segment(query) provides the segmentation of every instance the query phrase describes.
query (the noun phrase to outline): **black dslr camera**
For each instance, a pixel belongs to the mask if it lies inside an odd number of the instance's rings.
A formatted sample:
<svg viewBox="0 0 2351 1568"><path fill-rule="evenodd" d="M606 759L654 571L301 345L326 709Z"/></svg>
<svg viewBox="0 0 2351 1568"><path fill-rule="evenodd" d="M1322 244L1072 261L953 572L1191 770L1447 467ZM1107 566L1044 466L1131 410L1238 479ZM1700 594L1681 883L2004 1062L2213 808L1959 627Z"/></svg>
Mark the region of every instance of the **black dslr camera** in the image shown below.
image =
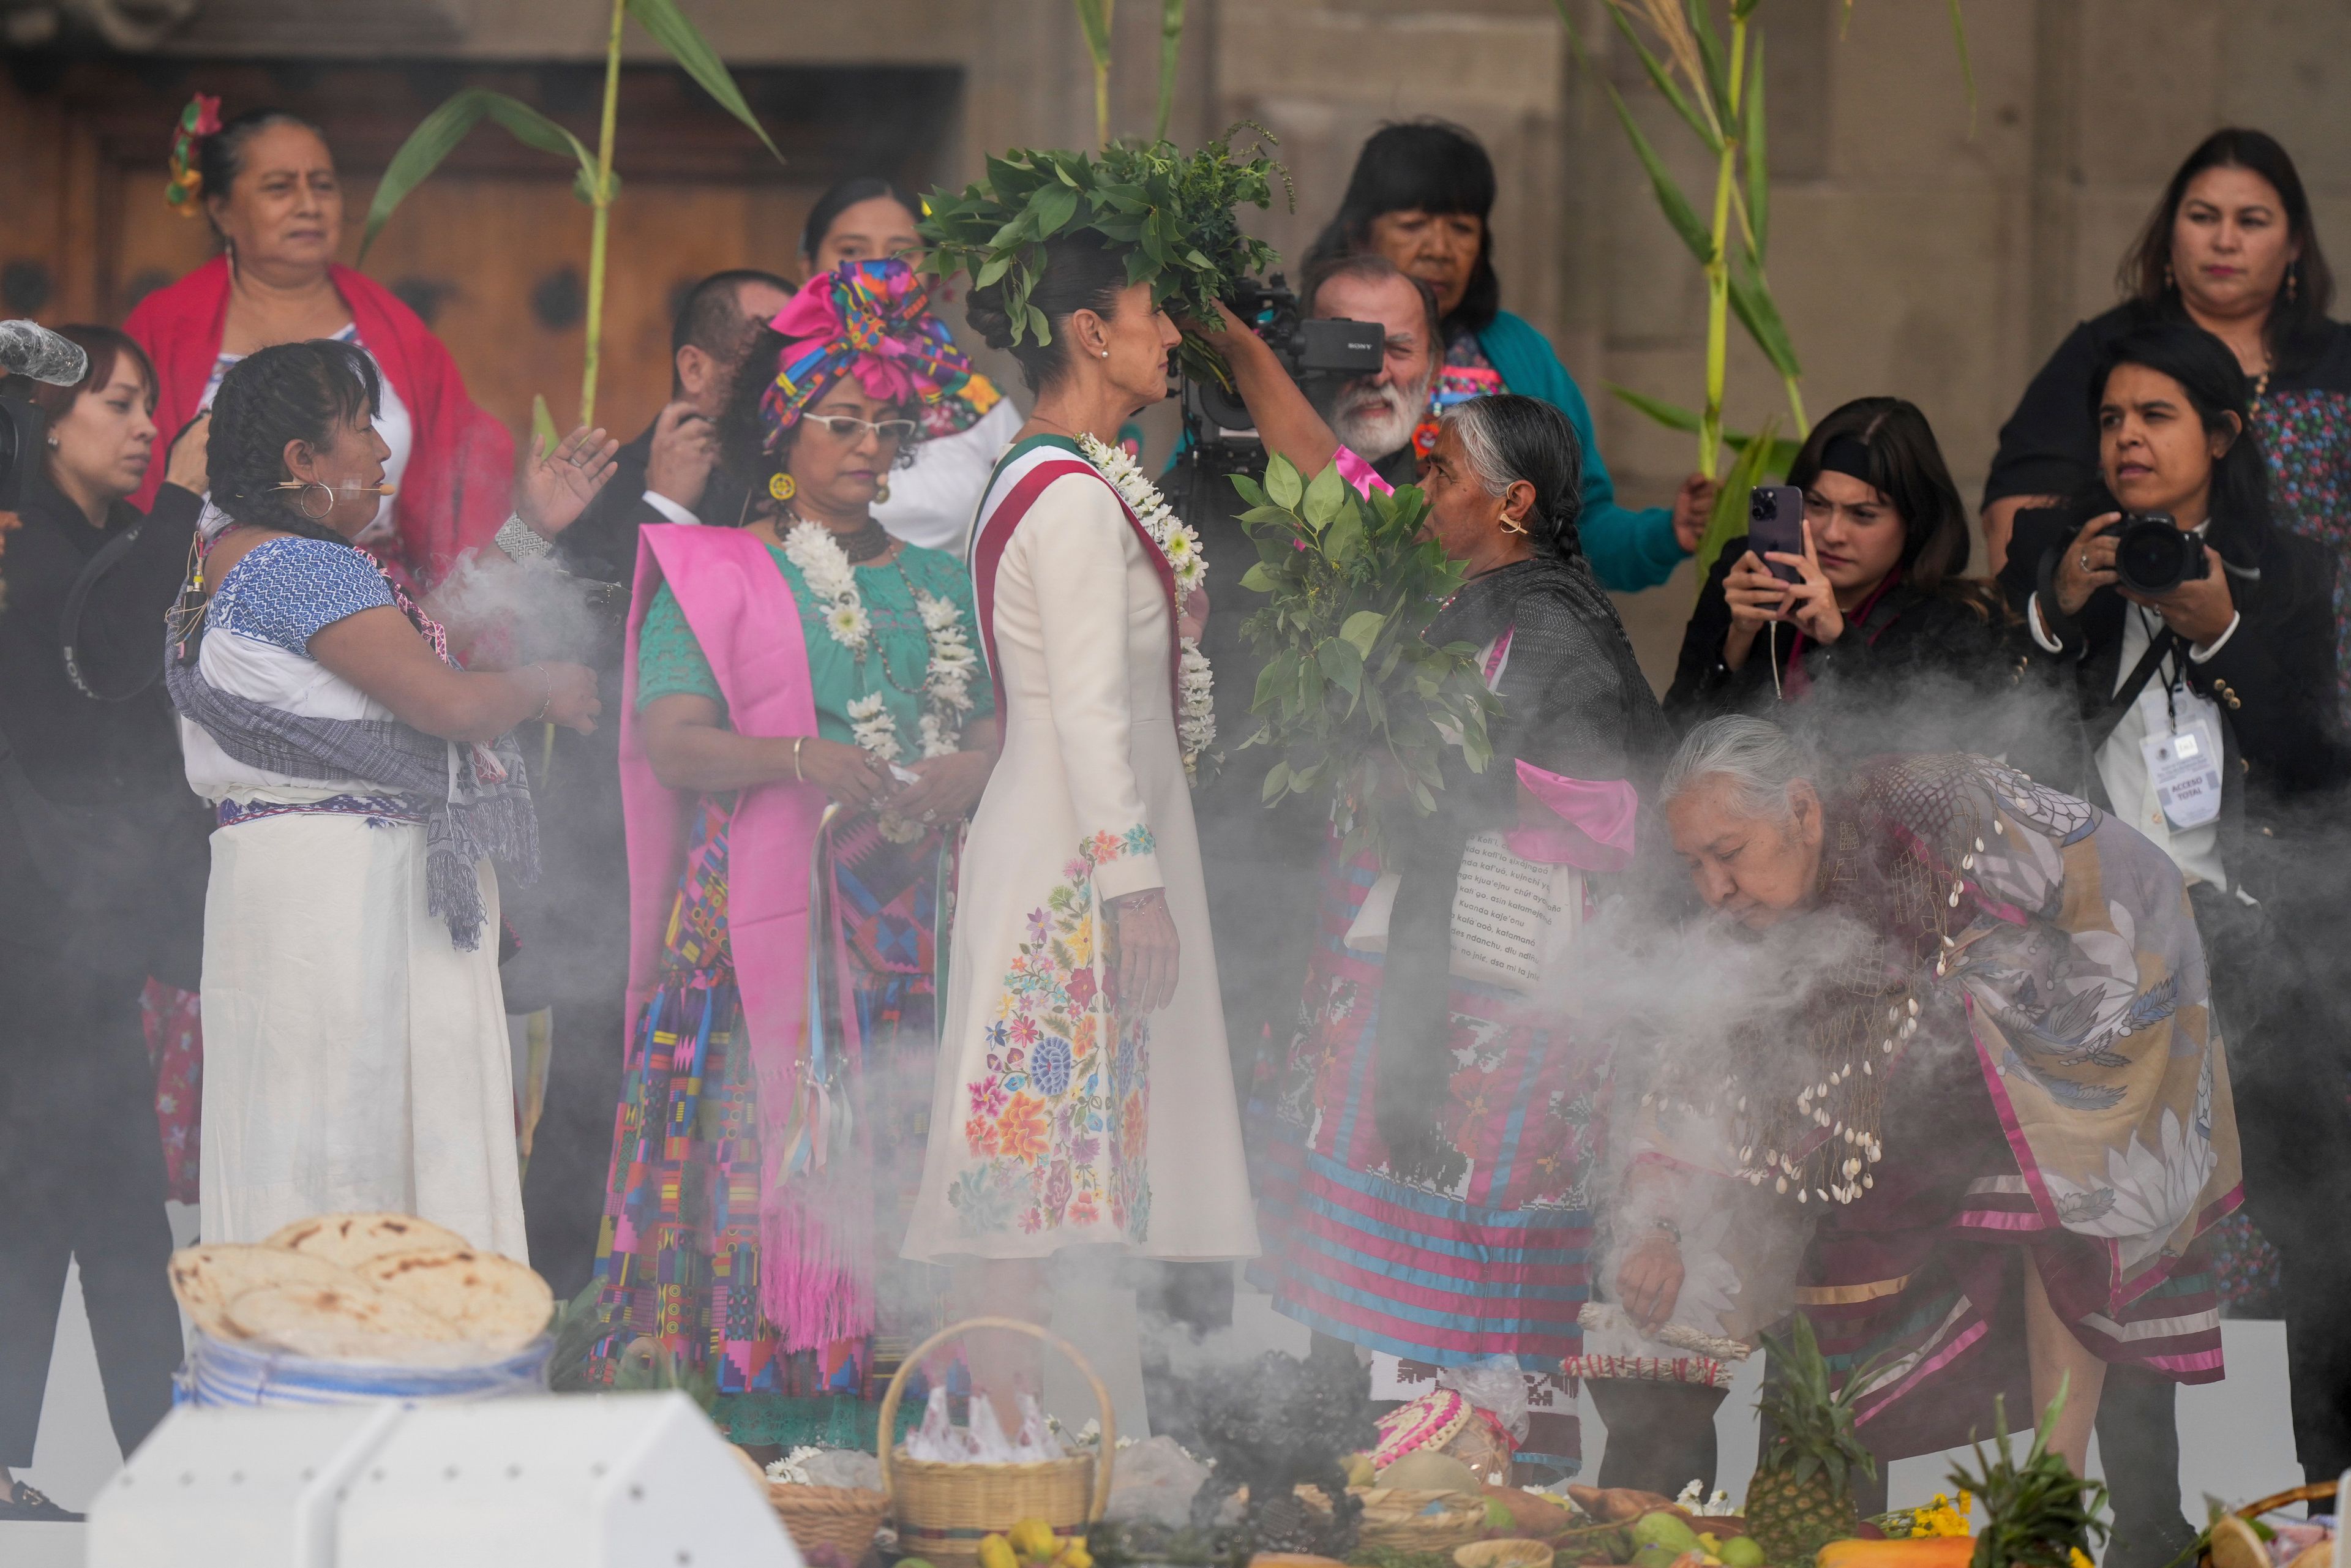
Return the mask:
<svg viewBox="0 0 2351 1568"><path fill-rule="evenodd" d="M2205 576L2202 538L2179 528L2172 516L2163 513L2127 515L2114 534L2116 545L2115 566L2119 585L2145 596L2166 594L2185 581Z"/></svg>
<svg viewBox="0 0 2351 1568"><path fill-rule="evenodd" d="M1315 380L1352 378L1378 371L1384 359L1384 329L1378 322L1308 319L1301 314L1301 300L1280 272L1264 280L1242 279L1228 305L1237 316L1259 330L1293 378L1310 389ZM1185 426L1195 448L1255 454L1260 445L1252 417L1237 392L1213 381L1185 376L1181 391Z"/></svg>

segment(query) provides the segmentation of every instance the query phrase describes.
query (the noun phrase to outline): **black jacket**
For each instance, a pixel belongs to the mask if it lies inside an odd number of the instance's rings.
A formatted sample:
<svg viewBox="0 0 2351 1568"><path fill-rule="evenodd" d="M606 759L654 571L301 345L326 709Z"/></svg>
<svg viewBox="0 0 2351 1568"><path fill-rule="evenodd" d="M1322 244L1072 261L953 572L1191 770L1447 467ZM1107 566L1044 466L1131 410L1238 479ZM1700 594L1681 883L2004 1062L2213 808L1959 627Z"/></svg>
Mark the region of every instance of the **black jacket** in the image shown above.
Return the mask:
<svg viewBox="0 0 2351 1568"><path fill-rule="evenodd" d="M2152 320L2184 319L2175 303L2155 308L2129 301L2077 325L2035 375L2000 433L1998 448L1986 479L1984 504L2020 495L2076 496L2097 483L2097 430L2090 402L2090 381L2105 350L2131 329ZM2331 412L2334 417L2293 434L2292 444L2304 450L2296 465L2314 460L2325 469L2339 462L2340 435L2330 432L2351 396L2351 327L2330 320L2320 323L2284 352L2258 399L2254 379L2246 378L2247 397L2257 403L2254 424L2267 449L2280 445L2277 421ZM2316 518L2297 518L2293 497L2273 494L2280 520L2291 528ZM2273 471L2279 467L2279 452L2268 452Z"/></svg>
<svg viewBox="0 0 2351 1568"><path fill-rule="evenodd" d="M667 522L671 519L644 499L650 455L655 426L650 425L618 451L613 476L576 521L557 538L555 549L559 563L570 573L601 581L626 585L632 580L640 528ZM743 485L720 464L714 464L704 494L692 511L704 523L733 525L741 517L746 493Z"/></svg>
<svg viewBox="0 0 2351 1568"><path fill-rule="evenodd" d="M1725 591L1726 575L1749 547L1744 536L1728 541L1708 576L1687 629L1664 711L1679 731L1723 713L1745 713L1798 725L1832 753L1851 758L1885 751L1960 750L2003 756L2010 748L2003 695L2020 674L2001 629L2002 612L1947 594L1924 592L1897 579L1833 645L1806 642L1799 656L1792 627L1780 627L1776 639L1761 636L1738 671L1725 665L1721 653L1732 623ZM1791 662L1798 656L1809 686L1802 695L1787 690Z"/></svg>
<svg viewBox="0 0 2351 1568"><path fill-rule="evenodd" d="M2264 898L2294 874L2284 857L2304 831L2302 819L2347 778L2340 720L2334 601L2337 568L2334 550L2273 527L2261 547L2257 579L2231 573L2229 586L2241 621L2211 660L2197 663L2181 649L2178 664L2191 689L2215 702L2224 739L2220 854L2231 878ZM2021 645L2062 672L2069 700L2057 709L2058 730L2043 748L2042 781L2110 809L2095 756L2122 714L2115 699L2127 602L2112 588L2101 588L2074 618L2049 618L2064 648L2053 659L2043 653L2023 624L2014 630ZM2088 517L2111 507L2092 502L2020 512L2001 582L2020 612L2047 579L2043 572Z"/></svg>
<svg viewBox="0 0 2351 1568"><path fill-rule="evenodd" d="M207 825L202 804L187 787L172 707L160 679L163 654L164 620L184 574L202 501L174 485L161 487L151 516L119 502L101 528L92 528L78 508L38 474L29 478L18 528L7 536L0 572L6 594L0 617L0 731L37 801L0 801L0 894L11 914L0 923L0 939L53 950L68 943L110 942L134 948L162 977L193 987L200 942ZM141 886L123 890L127 905L95 922L63 919L56 867L90 865L81 847L43 842L37 865L26 834L53 838L58 820L39 811L41 803L71 810L125 836L136 852ZM135 541L89 587L75 631L80 677L99 696L87 695L69 676L62 650L68 597L94 556L135 528Z"/></svg>

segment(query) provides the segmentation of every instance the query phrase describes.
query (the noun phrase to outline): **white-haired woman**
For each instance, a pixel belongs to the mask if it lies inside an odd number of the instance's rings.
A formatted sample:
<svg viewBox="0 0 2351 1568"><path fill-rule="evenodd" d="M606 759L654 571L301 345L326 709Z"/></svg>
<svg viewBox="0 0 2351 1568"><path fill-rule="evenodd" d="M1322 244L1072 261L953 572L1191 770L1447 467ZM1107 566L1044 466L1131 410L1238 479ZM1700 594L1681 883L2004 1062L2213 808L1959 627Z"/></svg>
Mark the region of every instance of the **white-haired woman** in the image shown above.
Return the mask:
<svg viewBox="0 0 2351 1568"><path fill-rule="evenodd" d="M1683 1065L1692 1088L1730 1113L1748 1180L1806 1208L1815 1224L1794 1294L1829 1357L1848 1367L1892 1351L1857 1402L1861 1437L1882 1460L1942 1450L1990 1424L1994 1392L2007 1391L2012 1418L2042 1406L2071 1378L2054 1444L2080 1472L2107 1365L2136 1365L2180 1382L2217 1381L2223 1372L2216 1300L2194 1243L2241 1199L2236 1132L2222 1049L2209 1031L2205 960L2178 870L2161 850L2118 820L1983 758L1953 754L1878 758L1831 779L1776 726L1728 716L1693 728L1668 768L1660 791L1673 842L1703 901L1778 950L1797 983L1787 1009L1740 1021L1723 1060ZM1682 1275L1670 1235L1656 1234L1620 1267L1625 1299L1637 1312L1670 1304Z"/></svg>
<svg viewBox="0 0 2351 1568"><path fill-rule="evenodd" d="M1528 985L1478 967L1455 952L1453 908L1470 846L1588 873L1613 873L1631 861L1635 810L1670 745L1662 714L1579 544L1581 451L1568 418L1537 399L1500 393L1448 409L1422 472L1430 531L1469 580L1426 633L1432 643L1475 645L1501 708L1490 729L1495 762L1479 774L1449 760L1437 811L1389 847L1395 902L1381 942L1363 919L1382 865L1327 855L1320 941L1309 966L1300 1031L1270 1071L1259 1184L1265 1256L1252 1270L1281 1311L1331 1342L1443 1366L1508 1355L1533 1376L1555 1375L1579 1349L1591 1223L1589 1188L1604 1125L1605 1048L1575 1038ZM1535 1472L1571 1474L1578 1458L1572 1416L1551 1413L1520 1441L1518 1457ZM1350 1261L1365 1256L1389 1260L1376 1271Z"/></svg>

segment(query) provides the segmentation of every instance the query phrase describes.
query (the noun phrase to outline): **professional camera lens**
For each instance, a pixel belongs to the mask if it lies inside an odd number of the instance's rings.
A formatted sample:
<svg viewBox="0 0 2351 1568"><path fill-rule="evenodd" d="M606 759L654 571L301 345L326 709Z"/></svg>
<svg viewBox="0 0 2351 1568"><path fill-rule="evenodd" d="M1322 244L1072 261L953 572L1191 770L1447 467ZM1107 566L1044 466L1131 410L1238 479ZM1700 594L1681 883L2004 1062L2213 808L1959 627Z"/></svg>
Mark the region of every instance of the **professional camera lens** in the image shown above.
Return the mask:
<svg viewBox="0 0 2351 1568"><path fill-rule="evenodd" d="M2201 538L2179 528L2171 516L2158 513L2127 517L2116 531L2116 571L2121 586L2149 596L2168 592L2184 581L2203 575Z"/></svg>

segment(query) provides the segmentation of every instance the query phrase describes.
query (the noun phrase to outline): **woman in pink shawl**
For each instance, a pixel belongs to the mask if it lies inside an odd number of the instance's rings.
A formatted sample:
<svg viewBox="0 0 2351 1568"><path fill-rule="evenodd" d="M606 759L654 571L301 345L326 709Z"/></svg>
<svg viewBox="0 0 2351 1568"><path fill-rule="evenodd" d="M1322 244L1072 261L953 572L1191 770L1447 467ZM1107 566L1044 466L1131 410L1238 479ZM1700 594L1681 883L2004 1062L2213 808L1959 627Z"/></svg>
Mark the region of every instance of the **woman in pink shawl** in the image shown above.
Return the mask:
<svg viewBox="0 0 2351 1568"><path fill-rule="evenodd" d="M969 578L952 557L893 538L870 513L918 438L918 413L970 374L904 262L850 263L810 282L756 340L719 430L723 453L756 498L744 528L647 527L642 534L623 702L622 757L631 858L632 1020L597 1273L606 1331L590 1363L601 1382L642 1334L716 1385L716 1422L744 1446L872 1445L874 1333L920 1333L889 1310L925 1295L919 1267L894 1260L925 1139L934 1059L936 935L961 825L988 777L995 736L990 691L979 674Z"/></svg>

